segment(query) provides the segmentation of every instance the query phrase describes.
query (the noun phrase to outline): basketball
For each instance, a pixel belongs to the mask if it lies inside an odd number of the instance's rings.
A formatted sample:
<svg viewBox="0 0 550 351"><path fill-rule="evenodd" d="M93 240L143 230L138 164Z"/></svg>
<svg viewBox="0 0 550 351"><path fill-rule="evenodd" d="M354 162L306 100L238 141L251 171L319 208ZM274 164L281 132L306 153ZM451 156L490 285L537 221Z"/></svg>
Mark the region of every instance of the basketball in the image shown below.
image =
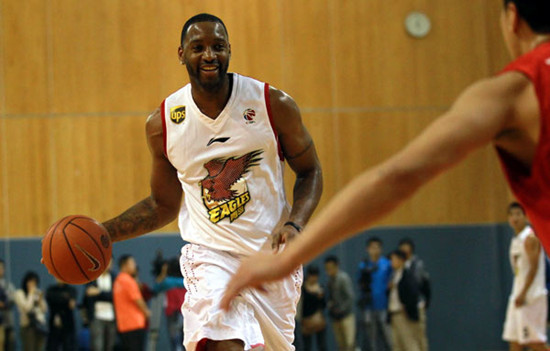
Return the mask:
<svg viewBox="0 0 550 351"><path fill-rule="evenodd" d="M42 242L42 252L43 262L50 274L60 280L70 284L83 284L95 280L108 267L112 254L112 244L107 230L97 221L89 217L81 215L72 215L63 218L54 223L49 229Z"/></svg>

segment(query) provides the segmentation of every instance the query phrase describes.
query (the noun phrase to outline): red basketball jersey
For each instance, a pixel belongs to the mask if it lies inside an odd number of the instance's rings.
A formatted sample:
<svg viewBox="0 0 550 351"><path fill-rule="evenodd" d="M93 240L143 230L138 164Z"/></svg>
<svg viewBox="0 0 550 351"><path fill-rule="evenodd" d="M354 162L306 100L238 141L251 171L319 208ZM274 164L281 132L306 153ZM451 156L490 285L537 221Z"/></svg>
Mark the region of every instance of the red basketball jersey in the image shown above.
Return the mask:
<svg viewBox="0 0 550 351"><path fill-rule="evenodd" d="M503 72L515 71L520 72L529 78L534 86L538 100L540 111L540 137L531 169L525 166L504 150L497 148L502 165L511 188L518 200L523 205L532 224L546 251L550 254L550 41L540 45L533 50L517 59L506 67Z"/></svg>

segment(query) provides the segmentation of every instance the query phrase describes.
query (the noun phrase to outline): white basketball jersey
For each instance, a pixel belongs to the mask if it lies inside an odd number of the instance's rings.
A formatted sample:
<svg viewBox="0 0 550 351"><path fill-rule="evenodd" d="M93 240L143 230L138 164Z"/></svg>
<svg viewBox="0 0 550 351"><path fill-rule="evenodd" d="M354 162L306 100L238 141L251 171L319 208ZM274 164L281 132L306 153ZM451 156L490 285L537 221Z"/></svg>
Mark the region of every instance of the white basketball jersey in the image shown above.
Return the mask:
<svg viewBox="0 0 550 351"><path fill-rule="evenodd" d="M222 112L215 120L203 114L194 102L190 83L166 98L161 107L164 126L165 150L168 159L177 170L184 194L179 220L181 236L185 241L236 254L249 255L271 245L271 234L288 219L289 209L285 194L283 181L284 163L275 131L271 122L268 84L233 73L233 84L230 98Z"/></svg>
<svg viewBox="0 0 550 351"><path fill-rule="evenodd" d="M512 240L510 248L510 257L513 273L514 271L514 280L512 292L512 296L515 297L522 291L526 281L530 267L529 259L525 247L525 240L531 235L535 234L530 226L526 226L522 231L515 236ZM546 294L545 279L545 273L544 250L541 248L538 260L538 268L534 279L527 293L527 300L532 299Z"/></svg>

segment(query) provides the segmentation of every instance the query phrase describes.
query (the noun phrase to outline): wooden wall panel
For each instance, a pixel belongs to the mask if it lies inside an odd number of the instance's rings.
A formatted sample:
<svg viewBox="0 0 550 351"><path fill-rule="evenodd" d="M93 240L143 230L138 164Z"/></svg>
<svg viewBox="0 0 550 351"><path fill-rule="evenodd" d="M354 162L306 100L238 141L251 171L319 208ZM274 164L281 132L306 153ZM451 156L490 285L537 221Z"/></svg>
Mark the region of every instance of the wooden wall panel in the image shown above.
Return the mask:
<svg viewBox="0 0 550 351"><path fill-rule="evenodd" d="M429 1L423 6L414 6L413 2L375 1L347 1L331 0L331 9L333 24L331 34L334 38L334 63L337 68L335 87L337 106L437 106L448 105L464 87L487 73L487 67L484 7L482 2ZM404 19L409 11L414 9L423 10L431 17L433 29L425 39L417 40L407 35L404 28Z"/></svg>
<svg viewBox="0 0 550 351"><path fill-rule="evenodd" d="M1 41L4 46L2 65L3 83L5 87L5 113L11 114L42 113L49 111L48 69L48 28L46 0L12 1L2 1L3 28Z"/></svg>
<svg viewBox="0 0 550 351"><path fill-rule="evenodd" d="M47 228L49 220L52 216L52 195L50 167L51 163L49 150L51 146L51 139L49 134L51 130L47 119L29 118L20 117L16 118L5 118L3 122L6 129L4 135L5 145L9 146L8 152L3 154L5 168L2 169L3 176L7 178L7 207L10 215L8 235L13 236L34 235L42 232Z"/></svg>
<svg viewBox="0 0 550 351"><path fill-rule="evenodd" d="M492 220L503 219L503 209L508 201L505 182L500 170L497 158L491 147L487 147L472 154L464 163L442 175L423 189L400 209L382 222L388 225L400 223L405 217L410 224L434 223L474 223ZM342 180L345 184L362 171L379 163L402 148L417 135L441 112L439 110L429 112L400 112L343 114L340 119L341 129L346 131L347 137L340 139L340 163L336 168L342 172Z"/></svg>
<svg viewBox="0 0 550 351"><path fill-rule="evenodd" d="M133 2L130 9L128 2L119 0L79 1L56 0L51 3L53 16L52 23L53 68L54 112L63 113L120 111L145 111L158 104L160 79L159 68L161 63L157 54L156 43L159 39L157 31L159 24L151 20L150 15L157 11L157 2Z"/></svg>
<svg viewBox="0 0 550 351"><path fill-rule="evenodd" d="M5 119L0 119L0 168L3 172L0 172L0 238L7 236L9 232L9 228L8 224L9 220L9 215L7 203L8 199L7 194L7 165L6 160L7 150L5 126Z"/></svg>
<svg viewBox="0 0 550 351"><path fill-rule="evenodd" d="M315 0L301 1L284 0L283 11L282 15L284 19L281 30L285 45L279 54L281 58L284 71L284 84L280 88L291 94L301 107L328 108L333 106L332 95L333 71L330 29L330 14L328 6L328 2ZM271 50L275 56L276 52Z"/></svg>
<svg viewBox="0 0 550 351"><path fill-rule="evenodd" d="M263 1L251 0L196 0L129 3L121 0L76 1L62 0L3 0L0 10L0 159L2 174L0 188L0 229L12 236L30 236L40 234L58 217L72 213L85 213L102 220L112 217L149 194L150 164L144 136L145 117L169 94L188 82L187 74L176 55L182 25L187 18L199 12L209 12L221 16L228 28L232 47L231 70L266 81L292 95L302 110L304 122L315 140L324 171L325 187L321 207L355 175L401 148L438 114L445 110L460 91L472 81L498 71L508 60L500 35L498 19L502 6L501 2L466 2L426 0L410 0L401 2L346 0ZM409 224L480 222L502 220L502 208L509 198L493 152L488 148L475 153L463 164L435 181L382 223L390 225ZM405 33L403 19L410 10L422 10L432 17L433 30L425 40L414 40ZM287 168L286 187L291 197L292 173ZM163 230L174 231L178 227L173 223Z"/></svg>

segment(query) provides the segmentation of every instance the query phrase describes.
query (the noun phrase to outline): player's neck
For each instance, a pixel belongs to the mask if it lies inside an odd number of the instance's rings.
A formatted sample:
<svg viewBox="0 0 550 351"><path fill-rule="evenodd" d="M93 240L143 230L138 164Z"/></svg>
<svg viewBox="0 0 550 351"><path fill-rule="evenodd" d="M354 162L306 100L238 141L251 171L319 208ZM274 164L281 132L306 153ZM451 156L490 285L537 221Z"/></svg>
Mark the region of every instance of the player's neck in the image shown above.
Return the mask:
<svg viewBox="0 0 550 351"><path fill-rule="evenodd" d="M525 227L526 229L528 225L527 224L520 229L518 229L514 228L515 232L515 236L519 235L519 234L525 230Z"/></svg>
<svg viewBox="0 0 550 351"><path fill-rule="evenodd" d="M226 74L226 75L219 87L215 89L209 89L196 82L191 81L191 89L193 100L202 113L212 119L216 119L221 112L225 107L230 97L233 83L233 78L231 74Z"/></svg>
<svg viewBox="0 0 550 351"><path fill-rule="evenodd" d="M550 34L539 34L533 33L520 43L521 53L521 54L525 54L533 50L542 44L543 44L550 41Z"/></svg>

